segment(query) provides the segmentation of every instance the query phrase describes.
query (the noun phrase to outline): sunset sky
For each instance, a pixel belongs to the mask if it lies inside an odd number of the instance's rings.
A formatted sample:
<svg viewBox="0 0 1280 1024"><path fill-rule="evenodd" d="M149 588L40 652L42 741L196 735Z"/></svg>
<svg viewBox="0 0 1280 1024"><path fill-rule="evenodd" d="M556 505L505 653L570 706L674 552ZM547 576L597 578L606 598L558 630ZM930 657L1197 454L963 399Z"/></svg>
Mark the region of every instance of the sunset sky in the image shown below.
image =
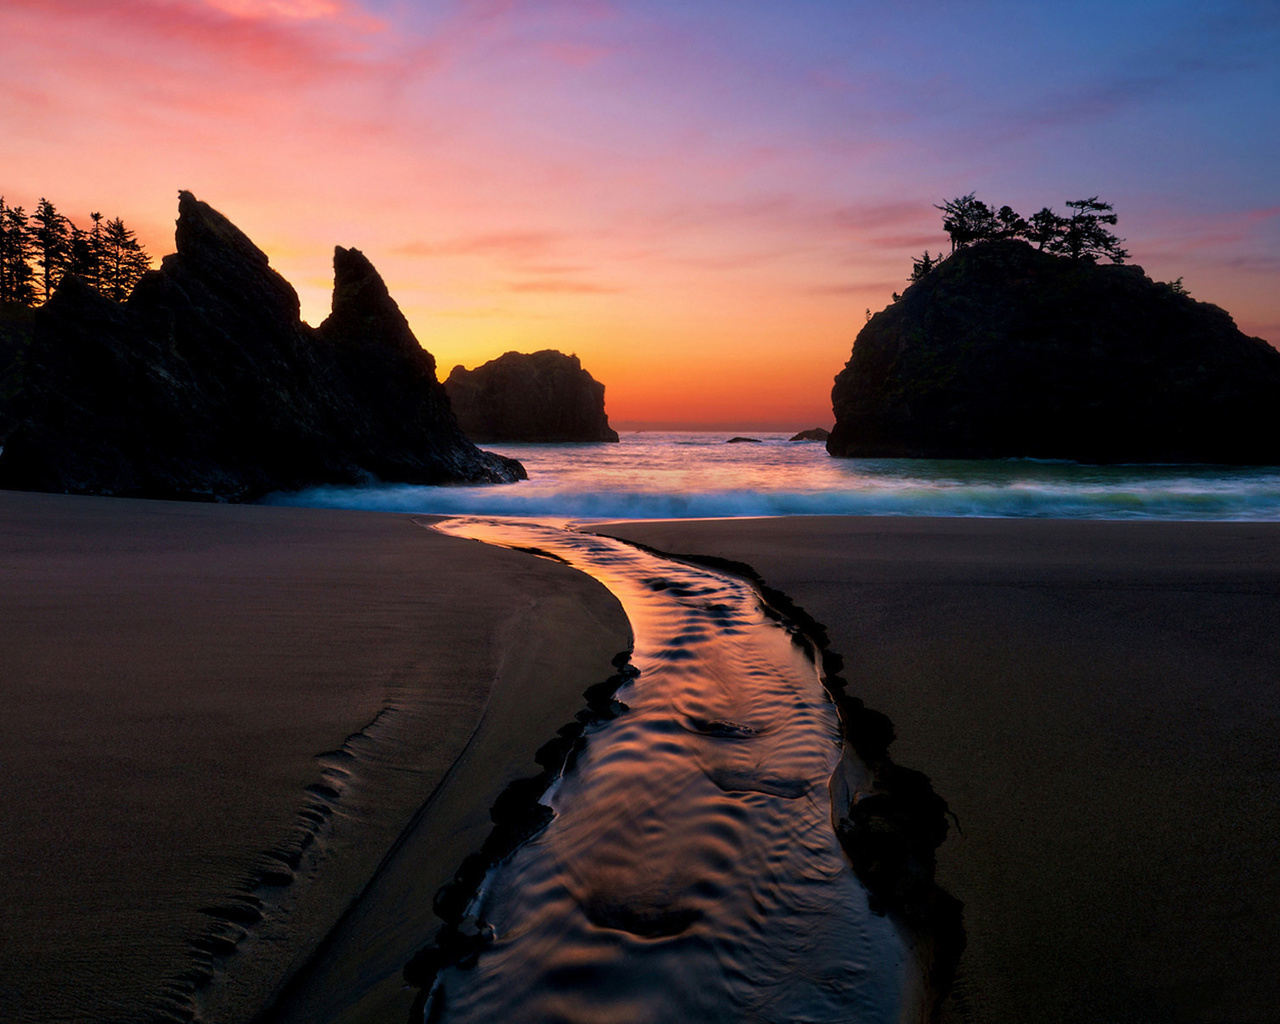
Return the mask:
<svg viewBox="0 0 1280 1024"><path fill-rule="evenodd" d="M575 353L606 388L614 424L794 429L831 424L829 388L866 316L904 287L912 254L947 246L934 203L967 192L1025 213L1096 193L1115 204L1132 259L1160 281L1182 276L1193 296L1226 307L1245 331L1280 344L1280 4L1259 2L997 2L922 0L0 0L0 196L29 210L44 195L82 226L91 210L125 218L156 257L170 252L178 189L189 189L241 226L299 291L310 323L327 314L334 244L361 248L379 269L443 375L509 351L552 347Z"/></svg>

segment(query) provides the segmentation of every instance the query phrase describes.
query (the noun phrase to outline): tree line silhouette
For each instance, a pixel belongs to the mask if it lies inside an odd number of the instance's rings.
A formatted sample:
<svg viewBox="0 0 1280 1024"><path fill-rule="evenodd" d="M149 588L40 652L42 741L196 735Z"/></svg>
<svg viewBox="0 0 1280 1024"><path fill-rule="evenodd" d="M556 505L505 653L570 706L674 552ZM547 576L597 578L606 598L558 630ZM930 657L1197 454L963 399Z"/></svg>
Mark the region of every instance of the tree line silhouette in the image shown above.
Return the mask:
<svg viewBox="0 0 1280 1024"><path fill-rule="evenodd" d="M1124 241L1106 228L1118 222L1111 204L1099 201L1099 196L1065 202L1071 215L1062 217L1046 206L1027 220L1007 205L995 210L980 200L972 192L934 207L943 212L943 226L951 241L951 253L980 241L996 239L1017 239L1029 242L1042 251L1058 256L1093 263L1104 257L1118 265L1131 255L1120 244ZM914 258L910 281L919 281L946 259L947 253L931 256L927 249L922 257Z"/></svg>
<svg viewBox="0 0 1280 1024"><path fill-rule="evenodd" d="M133 232L118 218L105 221L101 213L91 213L92 228L81 229L56 210L55 205L43 197L29 216L21 206L8 206L0 195L0 305L32 306L48 300L64 276L74 274L103 295L118 302L127 298L136 282L151 267L151 259Z"/></svg>

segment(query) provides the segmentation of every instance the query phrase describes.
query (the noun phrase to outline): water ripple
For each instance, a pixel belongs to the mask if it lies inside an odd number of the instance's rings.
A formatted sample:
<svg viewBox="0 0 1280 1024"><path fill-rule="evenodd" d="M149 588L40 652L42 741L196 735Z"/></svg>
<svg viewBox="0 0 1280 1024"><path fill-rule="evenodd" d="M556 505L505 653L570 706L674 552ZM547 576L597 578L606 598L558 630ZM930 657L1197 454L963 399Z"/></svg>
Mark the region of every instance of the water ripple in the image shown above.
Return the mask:
<svg viewBox="0 0 1280 1024"><path fill-rule="evenodd" d="M833 832L828 781L842 754L837 719L811 663L762 609L754 591L744 581L657 558L618 542L517 521L466 519L439 524L442 531L508 546L543 549L602 581L621 601L635 630L634 677L617 694L630 710L592 729L585 752L545 797L557 814L545 830L492 872L470 912L494 929L494 940L472 966L444 968L428 1003L427 1019L454 1022L635 1024L692 1020L709 1022L898 1021L912 981L906 947L890 921L869 912L866 893L850 870Z"/></svg>

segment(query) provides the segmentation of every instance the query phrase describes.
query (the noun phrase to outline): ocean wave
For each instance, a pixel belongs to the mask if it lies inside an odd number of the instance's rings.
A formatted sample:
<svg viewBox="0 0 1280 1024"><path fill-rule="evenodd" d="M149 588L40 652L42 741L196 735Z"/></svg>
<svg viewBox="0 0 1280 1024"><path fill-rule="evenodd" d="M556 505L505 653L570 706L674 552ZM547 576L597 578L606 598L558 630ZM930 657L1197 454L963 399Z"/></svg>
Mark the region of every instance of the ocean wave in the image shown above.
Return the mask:
<svg viewBox="0 0 1280 1024"><path fill-rule="evenodd" d="M577 519L648 519L746 517L792 515L832 515L1273 521L1280 521L1280 473L1259 479L1231 480L1118 481L1105 484L1074 484L1067 482L968 483L956 480L918 481L888 480L849 489L795 490L713 489L671 492L618 488L586 488L527 483L482 487L432 487L404 485L317 488L268 496L266 504L372 510L425 514L475 514L566 517Z"/></svg>

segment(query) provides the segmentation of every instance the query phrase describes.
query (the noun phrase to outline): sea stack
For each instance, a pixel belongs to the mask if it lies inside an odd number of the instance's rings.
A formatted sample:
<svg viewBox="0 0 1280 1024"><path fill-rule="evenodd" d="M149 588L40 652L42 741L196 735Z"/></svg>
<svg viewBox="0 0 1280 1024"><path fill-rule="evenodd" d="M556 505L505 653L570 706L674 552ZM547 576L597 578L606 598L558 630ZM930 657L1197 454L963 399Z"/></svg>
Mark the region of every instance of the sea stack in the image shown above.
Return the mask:
<svg viewBox="0 0 1280 1024"><path fill-rule="evenodd" d="M525 477L518 462L480 451L458 430L431 355L420 346L373 266L357 250L336 249L333 313L318 329L301 322L295 289L269 266L268 257L225 217L187 192L181 192L174 253L141 279L126 304L114 303L68 275L47 304L34 312L20 378L11 390L8 436L0 439L0 486L30 490L195 500L248 501L272 491L326 484L356 484L375 479L416 484L507 482Z"/></svg>
<svg viewBox="0 0 1280 1024"><path fill-rule="evenodd" d="M474 442L618 442L617 432L610 428L604 406L605 387L582 368L579 357L548 349L530 354L509 352L470 371L456 365L444 384L462 430Z"/></svg>
<svg viewBox="0 0 1280 1024"><path fill-rule="evenodd" d="M1024 457L1066 459L1094 463L1151 462L1280 464L1280 354L1262 339L1242 334L1224 309L1192 299L1179 287L1150 280L1138 266L1101 265L1044 254L1021 240L980 242L954 253L868 322L856 339L850 360L836 379L832 395L836 424L826 446L832 455L846 457L983 458Z"/></svg>

